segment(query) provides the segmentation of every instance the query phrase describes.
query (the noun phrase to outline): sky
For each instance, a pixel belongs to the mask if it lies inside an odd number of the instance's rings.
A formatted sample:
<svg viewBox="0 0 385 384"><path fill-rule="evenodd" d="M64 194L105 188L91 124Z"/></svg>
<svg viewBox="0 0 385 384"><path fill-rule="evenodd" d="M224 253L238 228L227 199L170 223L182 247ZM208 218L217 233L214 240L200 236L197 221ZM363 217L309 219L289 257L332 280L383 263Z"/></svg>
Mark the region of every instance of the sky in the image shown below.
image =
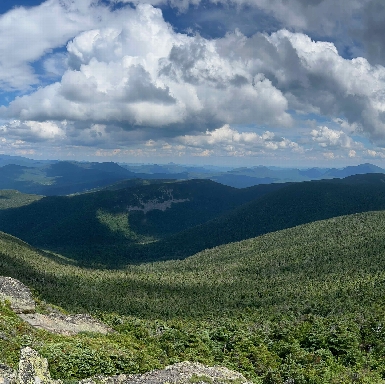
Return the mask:
<svg viewBox="0 0 385 384"><path fill-rule="evenodd" d="M385 2L380 0L229 0L0 0L0 153L40 159L65 159L117 162L203 164L234 166L253 166L258 165L339 167L367 162L385 167L385 22Z"/></svg>

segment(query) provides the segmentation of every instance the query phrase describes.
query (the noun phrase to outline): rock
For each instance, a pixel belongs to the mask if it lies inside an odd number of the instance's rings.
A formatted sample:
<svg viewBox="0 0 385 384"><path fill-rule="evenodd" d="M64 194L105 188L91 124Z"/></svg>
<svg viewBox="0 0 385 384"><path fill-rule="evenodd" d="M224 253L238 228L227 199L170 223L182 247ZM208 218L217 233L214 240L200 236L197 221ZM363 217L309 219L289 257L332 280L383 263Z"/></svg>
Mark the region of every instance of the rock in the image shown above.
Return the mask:
<svg viewBox="0 0 385 384"><path fill-rule="evenodd" d="M5 364L0 363L0 384L15 384L16 382L16 372Z"/></svg>
<svg viewBox="0 0 385 384"><path fill-rule="evenodd" d="M143 374L124 374L113 376L107 376L101 375L79 381L78 384L181 384L250 384L242 374L223 367L208 367L199 363L183 362L168 366L162 370L156 370ZM0 364L0 384L62 384L62 380L52 380L49 372L47 359L40 357L38 353L29 347L22 349L17 375L10 367Z"/></svg>
<svg viewBox="0 0 385 384"><path fill-rule="evenodd" d="M208 367L199 363L183 362L168 366L162 370L155 370L144 374L108 376L98 376L80 381L80 384L164 384L168 383L179 384L242 384L250 384L242 374L228 369L224 367Z"/></svg>
<svg viewBox="0 0 385 384"><path fill-rule="evenodd" d="M43 358L34 350L29 347L27 347L21 350L21 355L19 363L19 367L17 377L17 384L58 384L62 382L59 380L52 380L48 368L48 364L47 359Z"/></svg>
<svg viewBox="0 0 385 384"><path fill-rule="evenodd" d="M8 300L11 304L11 308L22 320L27 322L34 327L47 330L51 332L70 336L82 332L96 332L104 334L114 331L113 330L91 316L86 314L66 315L59 312L47 314L49 315L35 313L36 307L30 289L16 279L9 277L0 276L0 300ZM0 338L2 338L1 333Z"/></svg>
<svg viewBox="0 0 385 384"><path fill-rule="evenodd" d="M31 290L19 281L13 278L9 277L0 276L0 299L10 301L12 310L17 313L28 313L35 312L35 303L32 297Z"/></svg>
<svg viewBox="0 0 385 384"><path fill-rule="evenodd" d="M71 315L65 315L58 313L52 313L48 315L34 313L36 314L20 314L19 317L34 327L47 330L54 333L70 336L82 332L96 332L104 334L114 331L105 325L91 316L83 314Z"/></svg>

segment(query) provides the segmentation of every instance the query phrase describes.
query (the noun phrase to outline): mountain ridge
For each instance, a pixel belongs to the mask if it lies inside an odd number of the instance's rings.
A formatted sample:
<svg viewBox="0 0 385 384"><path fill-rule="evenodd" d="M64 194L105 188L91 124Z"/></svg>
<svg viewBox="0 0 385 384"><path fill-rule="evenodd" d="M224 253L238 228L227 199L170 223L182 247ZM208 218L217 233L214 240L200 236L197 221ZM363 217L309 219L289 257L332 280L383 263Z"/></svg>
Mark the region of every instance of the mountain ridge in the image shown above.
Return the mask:
<svg viewBox="0 0 385 384"><path fill-rule="evenodd" d="M250 167L241 167L230 169L208 166L196 166L172 164L141 164L133 165L121 163L107 162L100 163L94 162L65 161L53 160L33 160L26 158L0 155L0 189L16 189L22 192L44 195L66 195L76 193L80 193L94 189L106 187L110 184L129 179L141 179L158 180L162 179L175 180L208 179L233 187L242 188L263 184L305 181L347 176L371 172L384 173L384 169L368 163L346 167L341 169L333 168L313 168L305 169L258 166Z"/></svg>
<svg viewBox="0 0 385 384"><path fill-rule="evenodd" d="M173 181L134 185L121 189L107 189L96 192L65 197L49 196L26 206L0 211L0 229L21 238L36 246L61 253L80 262L113 265L188 257L197 252L223 244L248 238L310 222L342 215L374 210L385 209L385 176L381 174L354 175L344 179L335 179L297 183L281 183L262 185L241 189L229 187L207 180Z"/></svg>

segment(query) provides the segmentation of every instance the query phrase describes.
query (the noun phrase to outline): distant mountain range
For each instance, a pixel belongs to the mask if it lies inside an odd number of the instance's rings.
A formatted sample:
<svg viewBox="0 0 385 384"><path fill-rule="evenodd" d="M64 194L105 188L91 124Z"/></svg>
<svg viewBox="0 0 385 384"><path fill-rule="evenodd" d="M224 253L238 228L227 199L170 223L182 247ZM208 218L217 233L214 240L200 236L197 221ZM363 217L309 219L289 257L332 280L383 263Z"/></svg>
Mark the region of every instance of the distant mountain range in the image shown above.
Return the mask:
<svg viewBox="0 0 385 384"><path fill-rule="evenodd" d="M296 169L289 168L287 169L273 169L263 166L248 168L239 168L224 172L217 175L210 176L211 179L220 183L238 188L243 188L259 184L265 184L281 182L293 182L314 180L338 178L342 178L358 174L377 173L385 173L384 169L374 165L366 163L356 166L349 166L341 169L333 168L324 168Z"/></svg>
<svg viewBox="0 0 385 384"><path fill-rule="evenodd" d="M24 193L36 194L49 196L54 195L66 195L104 188L112 184L121 182L125 180L143 179L150 180L177 180L208 179L229 186L237 188L244 188L256 185L265 184L338 178L342 178L358 174L377 173L385 173L384 169L371 164L364 164L356 166L350 166L340 169L335 168L283 169L272 167L259 166L248 168L238 168L232 169L223 167L203 166L188 166L171 163L162 165L154 164L130 164L107 162L102 163L92 162L59 161L49 160L34 160L16 156L0 155L0 189L14 189Z"/></svg>

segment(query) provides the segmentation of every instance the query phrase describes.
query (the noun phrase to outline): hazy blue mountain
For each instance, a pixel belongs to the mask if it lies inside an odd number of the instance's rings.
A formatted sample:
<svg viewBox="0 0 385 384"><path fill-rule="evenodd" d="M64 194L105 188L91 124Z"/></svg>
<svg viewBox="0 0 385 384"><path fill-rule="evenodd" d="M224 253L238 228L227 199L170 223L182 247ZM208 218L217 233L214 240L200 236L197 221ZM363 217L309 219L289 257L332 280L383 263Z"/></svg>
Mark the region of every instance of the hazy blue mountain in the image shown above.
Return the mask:
<svg viewBox="0 0 385 384"><path fill-rule="evenodd" d="M285 169L281 169L276 167L266 167L262 166L247 168L237 168L227 172L211 176L210 179L231 186L238 188L242 188L254 185L269 183L274 183L306 181L314 180L338 178L342 178L357 174L376 173L385 173L385 170L377 166L370 164L363 164L356 166L349 166L341 169L331 168L325 168L293 169L289 168Z"/></svg>
<svg viewBox="0 0 385 384"><path fill-rule="evenodd" d="M35 166L26 166L10 164L0 167L0 189L15 189L25 193L30 193L44 195L64 195L81 192L94 188L106 186L121 180L139 177L137 175L121 167L115 163L89 163L67 162L63 161Z"/></svg>
<svg viewBox="0 0 385 384"><path fill-rule="evenodd" d="M314 180L322 178L329 169L327 168L309 168L311 169L300 170L299 173L304 176L305 176L310 179Z"/></svg>
<svg viewBox="0 0 385 384"><path fill-rule="evenodd" d="M221 174L217 176L210 177L210 179L219 183L237 188L245 188L257 185L275 183L280 181L278 178L264 177L259 178L251 176L245 175L240 175L225 173L226 174Z"/></svg>
<svg viewBox="0 0 385 384"><path fill-rule="evenodd" d="M322 178L343 178L349 176L355 175L355 174L378 173L385 173L385 169L378 167L378 166L367 163L356 166L349 166L342 169L330 169L322 175Z"/></svg>
<svg viewBox="0 0 385 384"><path fill-rule="evenodd" d="M2 167L6 165L18 165L30 167L39 167L57 162L57 160L35 160L19 156L13 156L0 154L0 167Z"/></svg>
<svg viewBox="0 0 385 384"><path fill-rule="evenodd" d="M263 184L304 181L347 177L355 174L378 173L385 173L384 169L371 164L364 164L356 166L351 166L340 169L332 168L316 168L302 169L259 166L249 167L240 167L232 169L226 167L181 165L172 163L166 164L119 164L112 162L99 163L95 162L57 161L48 161L33 160L16 156L0 155L0 189L16 189L24 193L31 193L49 195L63 195L77 193L102 188L114 183L128 179L175 180L209 179L231 187L242 188Z"/></svg>

